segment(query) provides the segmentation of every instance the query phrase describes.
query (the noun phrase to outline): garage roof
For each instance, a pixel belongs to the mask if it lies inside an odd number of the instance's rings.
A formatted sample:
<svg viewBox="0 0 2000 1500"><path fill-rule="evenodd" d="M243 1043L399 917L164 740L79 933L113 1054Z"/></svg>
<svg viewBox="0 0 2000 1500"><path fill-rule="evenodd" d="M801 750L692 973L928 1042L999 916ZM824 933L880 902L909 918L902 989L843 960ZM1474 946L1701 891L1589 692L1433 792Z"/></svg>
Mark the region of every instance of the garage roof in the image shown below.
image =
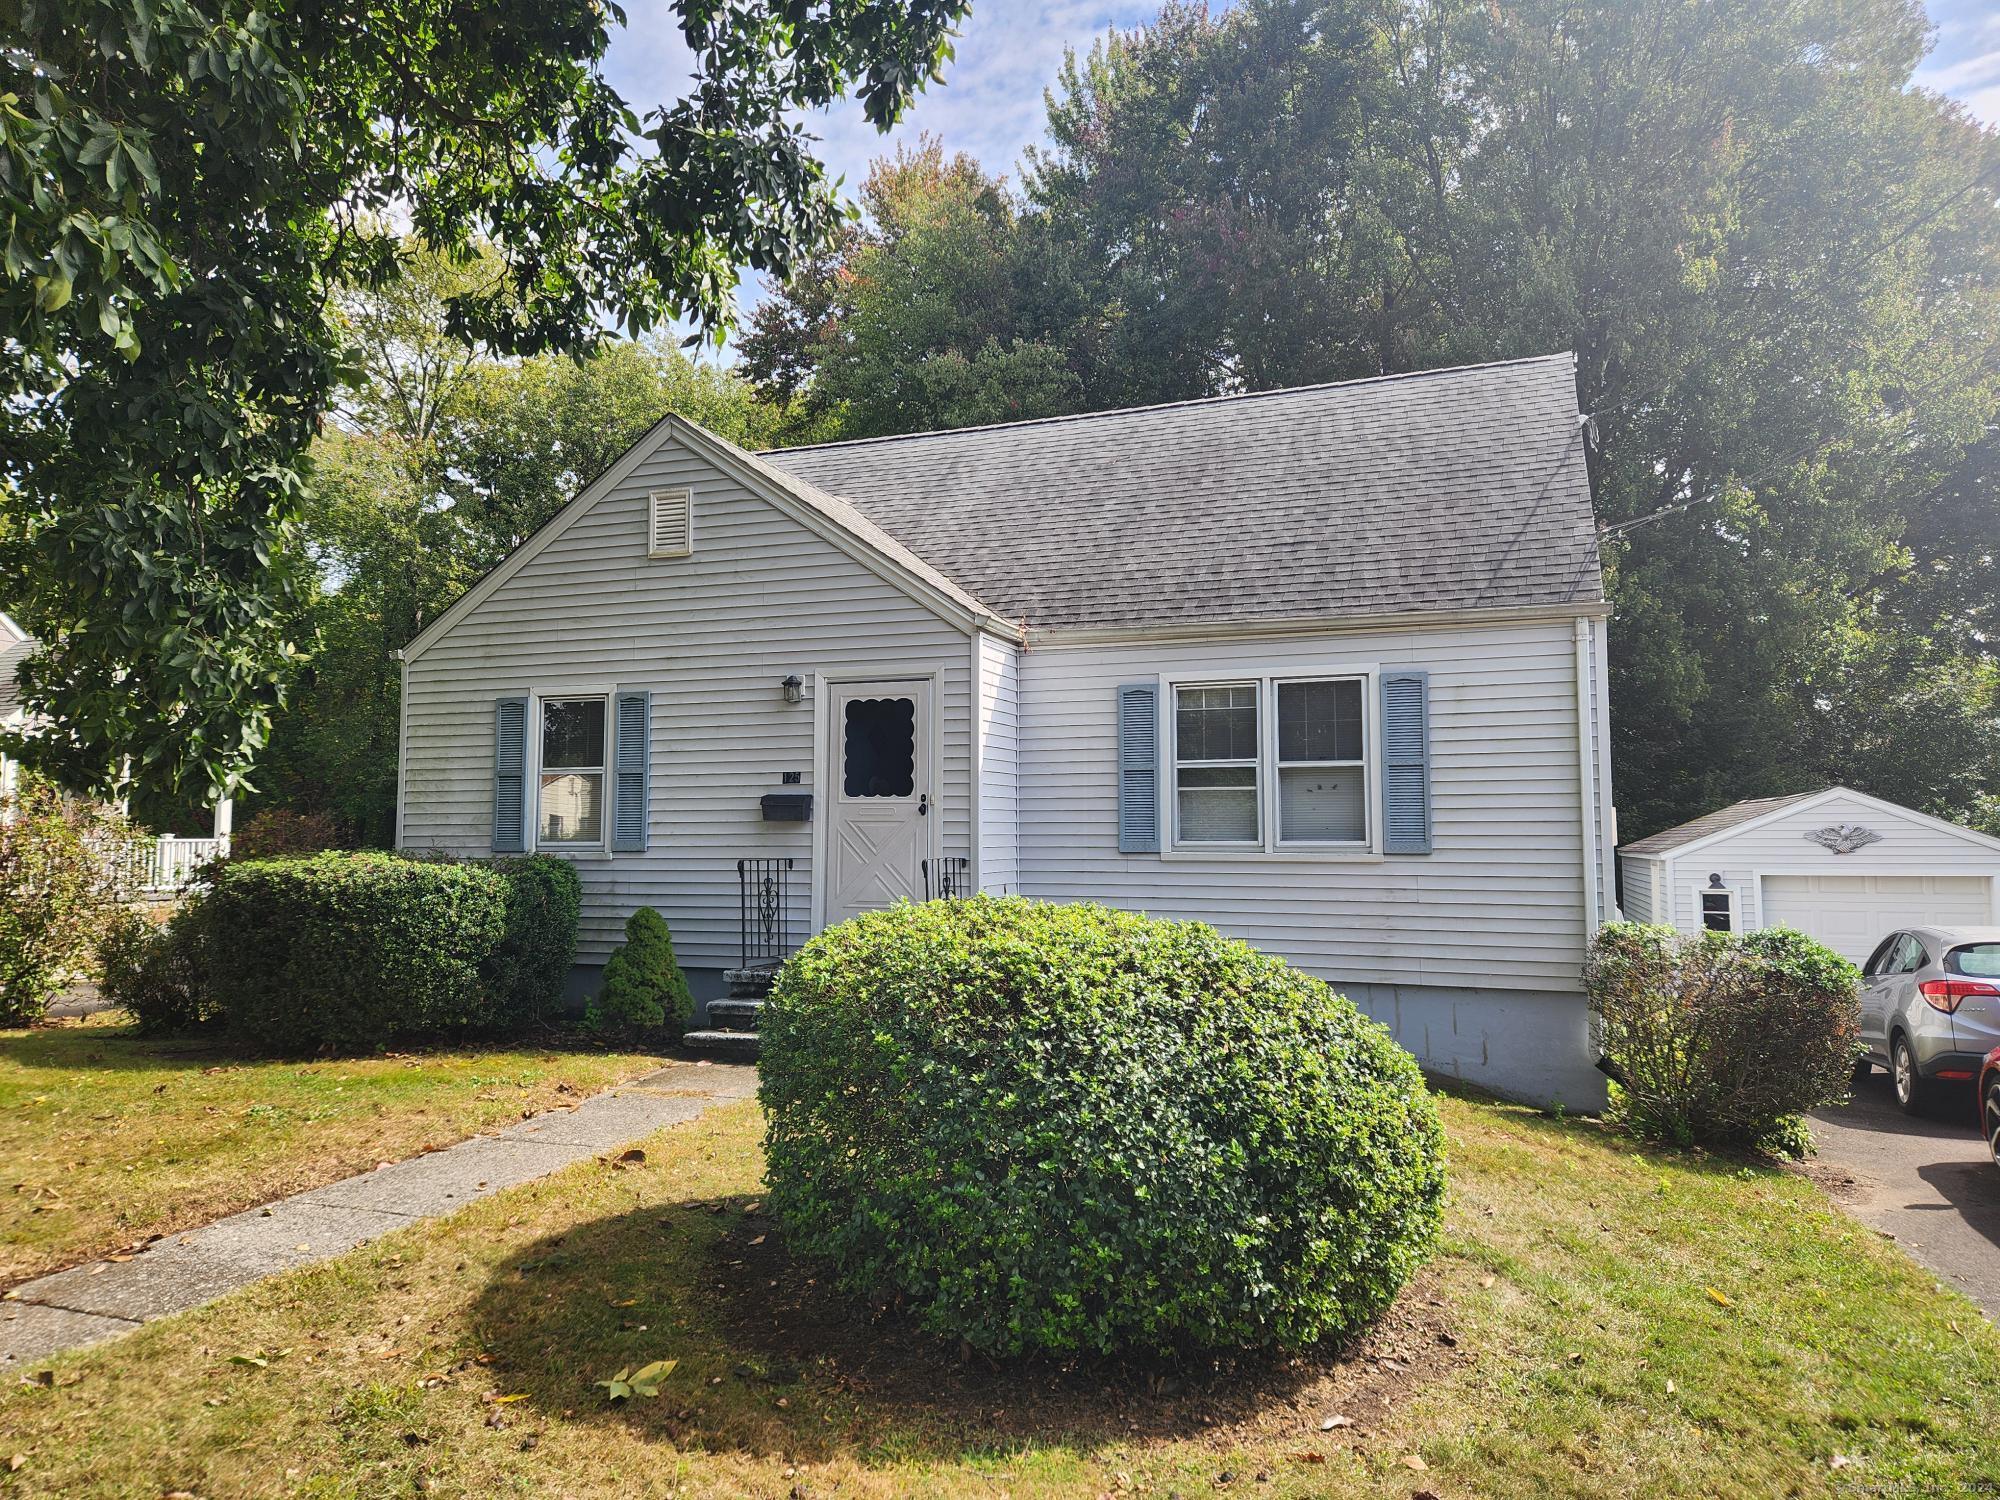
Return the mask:
<svg viewBox="0 0 2000 1500"><path fill-rule="evenodd" d="M1745 800L1623 846L1619 852L1627 854L1663 854L1765 815L1825 794L1830 789L1769 798Z"/></svg>

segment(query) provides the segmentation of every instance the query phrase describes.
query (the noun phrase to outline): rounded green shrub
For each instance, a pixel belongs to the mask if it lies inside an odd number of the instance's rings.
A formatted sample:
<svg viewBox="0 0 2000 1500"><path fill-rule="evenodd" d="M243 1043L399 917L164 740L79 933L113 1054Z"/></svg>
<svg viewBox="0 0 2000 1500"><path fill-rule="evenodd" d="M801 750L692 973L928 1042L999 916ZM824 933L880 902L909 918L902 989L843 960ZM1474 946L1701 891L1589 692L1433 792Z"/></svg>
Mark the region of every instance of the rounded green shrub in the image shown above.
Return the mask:
<svg viewBox="0 0 2000 1500"><path fill-rule="evenodd" d="M677 961L668 924L654 908L642 907L633 912L625 924L625 943L612 954L604 969L601 990L586 1010L586 1025L593 1030L615 1034L665 1035L669 1040L678 1040L686 1029L693 1012L692 996Z"/></svg>
<svg viewBox="0 0 2000 1500"><path fill-rule="evenodd" d="M489 1023L502 1029L547 1021L562 1011L565 982L575 960L582 893L581 877L572 861L546 854L495 858L486 862L507 884L505 934L484 969L491 1000Z"/></svg>
<svg viewBox="0 0 2000 1500"><path fill-rule="evenodd" d="M127 1011L149 1033L182 1031L206 1025L220 1018L209 980L205 898L198 894L187 896L163 923L135 911L122 908L107 924L97 946L100 989L107 1000Z"/></svg>
<svg viewBox="0 0 2000 1500"><path fill-rule="evenodd" d="M1413 1059L1329 986L1202 924L1166 922L1098 907L985 898L899 906L824 930L786 963L761 1017L760 1095L767 1113L767 1200L795 1251L822 1260L851 1292L901 1297L928 1329L998 1355L1302 1346L1347 1334L1387 1305L1434 1245L1445 1187L1441 1122Z"/></svg>
<svg viewBox="0 0 2000 1500"><path fill-rule="evenodd" d="M1858 970L1847 959L1802 933L1781 927L1742 934L1704 932L1687 938L1664 926L1618 922L1598 931L1586 959L1585 982L1596 1037L1617 1088L1613 1111L1634 1133L1682 1144L1797 1147L1799 1134L1788 1122L1805 1111L1845 1099L1858 1051Z"/></svg>

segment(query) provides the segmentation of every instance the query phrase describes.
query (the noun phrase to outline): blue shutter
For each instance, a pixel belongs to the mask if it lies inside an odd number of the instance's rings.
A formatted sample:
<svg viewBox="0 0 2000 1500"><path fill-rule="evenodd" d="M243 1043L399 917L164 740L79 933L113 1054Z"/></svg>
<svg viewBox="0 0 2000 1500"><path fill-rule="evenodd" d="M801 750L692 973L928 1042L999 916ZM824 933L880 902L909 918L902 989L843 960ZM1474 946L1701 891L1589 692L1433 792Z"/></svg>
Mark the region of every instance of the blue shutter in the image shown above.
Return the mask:
<svg viewBox="0 0 2000 1500"><path fill-rule="evenodd" d="M1160 849L1159 820L1157 728L1157 688L1152 684L1121 685L1118 690L1118 805L1119 847L1120 853L1157 853Z"/></svg>
<svg viewBox="0 0 2000 1500"><path fill-rule="evenodd" d="M1384 852L1390 854L1427 854L1432 852L1432 818L1429 782L1430 746L1428 727L1428 672L1398 668L1381 674L1381 725L1385 831Z"/></svg>
<svg viewBox="0 0 2000 1500"><path fill-rule="evenodd" d="M615 699L615 751L611 849L615 852L644 852L647 847L649 815L650 719L650 693L619 693Z"/></svg>
<svg viewBox="0 0 2000 1500"><path fill-rule="evenodd" d="M494 853L521 853L526 849L526 788L525 777L528 699L521 696L496 700L495 734L494 795L492 848Z"/></svg>

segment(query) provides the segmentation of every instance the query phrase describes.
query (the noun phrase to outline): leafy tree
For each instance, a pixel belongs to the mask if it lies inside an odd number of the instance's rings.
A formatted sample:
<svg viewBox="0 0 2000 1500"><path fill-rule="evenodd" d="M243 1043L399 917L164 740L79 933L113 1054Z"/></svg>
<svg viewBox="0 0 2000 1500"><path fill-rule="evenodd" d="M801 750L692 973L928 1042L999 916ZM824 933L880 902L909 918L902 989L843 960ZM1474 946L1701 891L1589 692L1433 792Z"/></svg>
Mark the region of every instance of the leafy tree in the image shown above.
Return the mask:
<svg viewBox="0 0 2000 1500"><path fill-rule="evenodd" d="M807 262L784 296L759 306L741 346L745 370L771 394L786 400L803 390L812 413L837 413L842 433L861 436L1042 416L1076 409L1081 391L1061 350L1024 334L1015 209L1002 181L989 177L965 154L947 156L936 138L928 137L874 166L861 191L868 223L847 233L831 253Z"/></svg>
<svg viewBox="0 0 2000 1500"><path fill-rule="evenodd" d="M336 380L335 288L391 285L407 253L380 218L405 212L416 239L463 263L490 244L496 273L444 291L447 329L509 355L589 349L607 317L633 333L681 313L713 328L726 320L737 265L781 274L838 225L841 207L796 117L854 87L871 122L886 126L941 65L966 0L846 0L775 8L756 0L675 0L695 69L687 93L640 118L604 80L600 63L621 10L598 0L501 0L473 7L420 0L361 6L294 0L12 0L0 13L0 488L5 592L46 648L22 675L29 702L55 724L23 749L75 787L109 788L127 752L144 782L232 784L260 749L290 670L300 582L289 541L306 495L301 459L329 408Z"/></svg>
<svg viewBox="0 0 2000 1500"><path fill-rule="evenodd" d="M1030 152L1023 199L989 253L1009 274L938 282L920 316L822 278L758 326L831 329L835 336L754 371L778 387L846 397L842 360L883 342L911 369L970 351L952 317L1061 356L1086 409L1574 350L1611 592L1615 758L1624 831L1634 836L1733 799L1845 780L1939 813L1976 816L2000 791L1993 574L2000 536L1988 423L2000 407L2000 137L1910 83L1928 34L1915 0L1807 0L1788 6L1489 4L1466 0L1246 0L1219 13L1181 4L1068 60L1050 95L1048 140ZM874 251L866 238L841 267L865 286ZM854 430L892 430L904 411L878 406ZM916 426L959 419L935 402Z"/></svg>

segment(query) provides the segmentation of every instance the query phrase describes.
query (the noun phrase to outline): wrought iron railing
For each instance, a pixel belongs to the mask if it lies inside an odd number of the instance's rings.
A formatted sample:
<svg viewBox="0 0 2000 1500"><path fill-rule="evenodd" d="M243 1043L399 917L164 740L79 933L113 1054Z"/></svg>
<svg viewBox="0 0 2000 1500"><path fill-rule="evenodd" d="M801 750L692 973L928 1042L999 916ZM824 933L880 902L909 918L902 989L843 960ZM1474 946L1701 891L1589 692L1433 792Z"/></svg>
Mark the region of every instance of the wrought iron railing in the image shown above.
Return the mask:
<svg viewBox="0 0 2000 1500"><path fill-rule="evenodd" d="M973 894L971 878L971 860L964 855L923 860L923 870L926 899L962 899Z"/></svg>
<svg viewBox="0 0 2000 1500"><path fill-rule="evenodd" d="M741 948L741 968L776 967L789 955L789 880L795 861L788 857L764 857L738 860Z"/></svg>

